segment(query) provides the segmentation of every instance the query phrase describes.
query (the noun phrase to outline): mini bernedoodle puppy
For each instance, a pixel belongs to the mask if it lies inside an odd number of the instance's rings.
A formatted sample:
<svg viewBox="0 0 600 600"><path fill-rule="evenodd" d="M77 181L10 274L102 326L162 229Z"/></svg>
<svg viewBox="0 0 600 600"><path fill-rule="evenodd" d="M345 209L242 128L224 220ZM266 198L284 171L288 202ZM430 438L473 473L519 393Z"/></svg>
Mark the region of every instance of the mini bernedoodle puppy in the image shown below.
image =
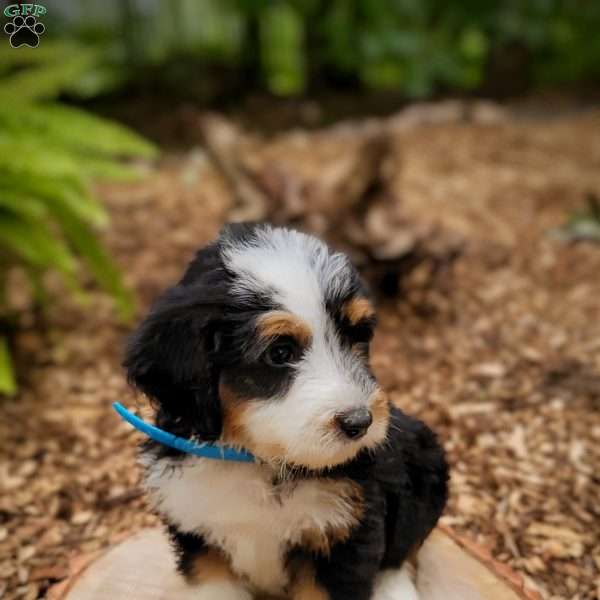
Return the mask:
<svg viewBox="0 0 600 600"><path fill-rule="evenodd" d="M447 500L447 467L442 449L427 426L392 407L369 369L369 348L376 317L363 282L345 254L334 252L316 238L295 231L264 225L226 225L218 240L198 252L180 282L161 297L131 339L124 362L131 382L155 402L157 426L184 438L221 443L252 452L258 460L254 463L231 462L191 456L149 440L141 451L150 498L168 527L181 571L189 584L183 596L199 600L250 600L257 595L298 600L412 600L418 596L405 567L438 520Z"/></svg>

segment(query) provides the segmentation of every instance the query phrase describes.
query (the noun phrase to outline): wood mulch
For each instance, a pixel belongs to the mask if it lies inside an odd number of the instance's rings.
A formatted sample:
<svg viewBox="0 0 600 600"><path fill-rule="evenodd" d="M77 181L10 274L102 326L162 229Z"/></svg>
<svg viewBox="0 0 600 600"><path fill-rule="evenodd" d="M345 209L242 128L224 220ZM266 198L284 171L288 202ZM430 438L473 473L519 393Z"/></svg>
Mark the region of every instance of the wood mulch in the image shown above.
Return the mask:
<svg viewBox="0 0 600 600"><path fill-rule="evenodd" d="M440 433L452 463L452 497L443 523L468 535L522 575L546 599L600 600L600 246L591 243L565 244L550 233L583 205L588 194L600 194L600 112L531 121L485 109L467 118L447 106L432 117L377 121L373 129L386 135L386 157L395 165L370 174L370 185L342 186L339 174L357 169L351 161L335 170L339 160L353 150L346 131L285 132L272 141L250 135L245 144L252 157L228 174L211 147L167 156L143 182L100 187L113 218L106 240L140 297L140 313L164 287L175 281L194 249L210 240L230 214L240 212L239 178L246 178L268 202L258 209L279 220L292 220L356 250L365 270L383 268L404 275L399 295L380 299L380 327L374 343L373 367L398 406L423 418ZM0 598L42 598L50 585L66 576L69 557L101 549L124 534L156 523L140 492L134 448L139 438L111 412L111 401L144 404L128 390L118 363L129 327L116 322L108 298L93 293L89 306L81 307L62 295L43 318L34 311L25 311L16 340L22 389L16 398L0 400ZM399 271L391 241L401 238L415 260L406 272ZM354 198L341 214L318 204L329 191ZM333 235L352 210L360 230L342 239ZM15 272L12 303L27 306L28 296ZM268 200L296 201L300 193L300 208L283 213ZM442 269L432 269L429 259L457 249ZM382 215L357 206L360 200L394 211ZM372 197L374 181L386 189ZM330 174L320 193L321 172Z"/></svg>

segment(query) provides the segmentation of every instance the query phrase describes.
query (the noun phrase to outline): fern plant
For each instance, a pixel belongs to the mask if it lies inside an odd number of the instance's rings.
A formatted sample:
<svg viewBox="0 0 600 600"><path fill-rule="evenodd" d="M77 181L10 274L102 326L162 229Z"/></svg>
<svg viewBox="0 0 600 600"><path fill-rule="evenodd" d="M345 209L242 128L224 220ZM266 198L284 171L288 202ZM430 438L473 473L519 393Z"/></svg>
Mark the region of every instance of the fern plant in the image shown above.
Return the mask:
<svg viewBox="0 0 600 600"><path fill-rule="evenodd" d="M10 49L0 54L0 286L6 286L6 272L17 264L28 274L39 301L46 297L42 276L48 269L61 273L67 288L80 298L84 296L80 283L83 268L112 296L122 319L130 318L134 308L132 293L124 284L120 273L96 235L96 229L107 226L108 218L103 206L91 191L90 180L98 178L128 178L136 175L135 169L121 160L134 157L152 158L157 152L151 144L120 125L56 101L58 94L80 84L99 61L94 51L61 43L47 44L36 49ZM16 386L6 329L11 317L4 288L0 288L0 320L4 325L0 331L0 393L14 394Z"/></svg>

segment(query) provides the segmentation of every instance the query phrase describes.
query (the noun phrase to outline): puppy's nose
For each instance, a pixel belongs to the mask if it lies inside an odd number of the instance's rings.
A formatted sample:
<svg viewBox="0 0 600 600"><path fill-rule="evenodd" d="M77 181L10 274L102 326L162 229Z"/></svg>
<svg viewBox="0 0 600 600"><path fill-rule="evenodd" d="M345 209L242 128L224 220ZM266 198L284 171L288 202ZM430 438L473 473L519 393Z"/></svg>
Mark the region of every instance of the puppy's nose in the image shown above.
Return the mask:
<svg viewBox="0 0 600 600"><path fill-rule="evenodd" d="M372 422L372 413L365 407L361 407L341 413L336 416L336 421L339 427L344 434L351 439L359 439L365 435Z"/></svg>

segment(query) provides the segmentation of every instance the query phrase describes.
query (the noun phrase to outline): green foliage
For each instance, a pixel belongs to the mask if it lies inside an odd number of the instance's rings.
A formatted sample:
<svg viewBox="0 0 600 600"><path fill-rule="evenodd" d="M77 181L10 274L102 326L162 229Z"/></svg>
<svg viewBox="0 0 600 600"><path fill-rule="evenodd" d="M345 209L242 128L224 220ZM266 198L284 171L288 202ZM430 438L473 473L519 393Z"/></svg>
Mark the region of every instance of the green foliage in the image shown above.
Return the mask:
<svg viewBox="0 0 600 600"><path fill-rule="evenodd" d="M287 95L298 93L304 89L305 83L304 42L304 23L300 15L291 5L282 3L275 3L266 7L259 15L260 33L261 63L268 88L276 94Z"/></svg>
<svg viewBox="0 0 600 600"><path fill-rule="evenodd" d="M136 176L136 170L120 162L118 158L149 157L155 156L155 149L147 142L124 127L52 100L59 92L70 88L80 74L88 73L97 59L88 49L62 44L47 44L41 49L17 49L0 55L0 281L5 282L7 270L18 264L28 273L39 301L45 298L42 275L48 269L60 273L67 287L81 299L86 298L79 281L83 264L100 286L111 294L122 318L130 318L134 307L132 293L123 283L120 273L96 237L95 228L107 225L107 216L101 204L90 192L89 181L99 177L119 178ZM3 335L0 339L0 392L11 394L16 389L7 339ZM4 301L0 306L0 319L9 320L9 310ZM5 289L0 289L1 298L5 297Z"/></svg>
<svg viewBox="0 0 600 600"><path fill-rule="evenodd" d="M122 2L113 0L113 13L119 22L106 22L104 29L98 24L93 36L122 47L112 55L124 57L126 62L115 61L135 76L140 65L176 64L181 69L181 57L194 57L206 65L245 69L245 82L249 73L276 95L292 95L304 92L309 85L331 75L336 81L345 80L370 88L400 90L410 97L426 97L439 89L477 90L492 75L489 65L495 61L510 63L514 48L522 50L527 62L523 67L534 84L570 83L600 77L600 3L588 0L507 0L492 3L473 0L177 0L159 3L154 11L145 0ZM85 27L88 35L90 18L86 15Z"/></svg>

